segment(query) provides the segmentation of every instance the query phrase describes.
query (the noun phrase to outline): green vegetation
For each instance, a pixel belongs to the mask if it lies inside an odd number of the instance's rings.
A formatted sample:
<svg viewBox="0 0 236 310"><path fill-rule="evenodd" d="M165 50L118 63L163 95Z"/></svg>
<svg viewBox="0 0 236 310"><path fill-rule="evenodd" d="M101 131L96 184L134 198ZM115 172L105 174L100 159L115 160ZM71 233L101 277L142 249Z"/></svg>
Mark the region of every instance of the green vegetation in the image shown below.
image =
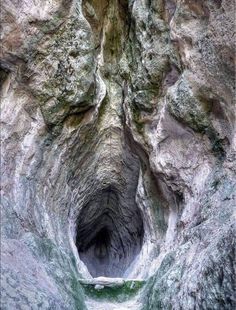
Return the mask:
<svg viewBox="0 0 236 310"><path fill-rule="evenodd" d="M119 302L122 302L127 300L133 296L144 286L145 282L143 281L134 281L130 280L132 281L127 281L122 285L118 287L105 287L102 289L95 289L95 288L94 284L82 284L82 286L86 295L92 298L99 299L115 300Z"/></svg>

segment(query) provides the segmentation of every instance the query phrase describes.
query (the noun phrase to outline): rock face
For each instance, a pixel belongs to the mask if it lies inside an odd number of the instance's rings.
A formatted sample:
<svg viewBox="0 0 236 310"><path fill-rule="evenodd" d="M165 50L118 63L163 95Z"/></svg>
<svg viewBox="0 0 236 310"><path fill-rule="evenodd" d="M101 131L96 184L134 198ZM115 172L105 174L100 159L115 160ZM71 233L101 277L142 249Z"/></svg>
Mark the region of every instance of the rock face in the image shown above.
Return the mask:
<svg viewBox="0 0 236 310"><path fill-rule="evenodd" d="M15 1L3 0L1 22L1 119L2 157L1 266L2 286L1 309L139 309L144 310L175 309L235 309L235 247L234 242L235 232L233 212L236 202L235 194L236 152L235 117L235 61L234 0L87 0ZM96 281L91 278L100 277L129 279L109 279ZM83 288L87 280L95 289Z"/></svg>

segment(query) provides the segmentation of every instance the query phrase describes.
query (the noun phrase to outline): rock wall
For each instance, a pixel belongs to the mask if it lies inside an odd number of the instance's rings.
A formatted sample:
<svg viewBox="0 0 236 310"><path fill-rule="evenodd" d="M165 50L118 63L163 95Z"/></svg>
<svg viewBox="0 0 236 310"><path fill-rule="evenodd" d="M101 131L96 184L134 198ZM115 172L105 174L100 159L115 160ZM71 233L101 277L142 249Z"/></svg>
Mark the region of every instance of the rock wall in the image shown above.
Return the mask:
<svg viewBox="0 0 236 310"><path fill-rule="evenodd" d="M81 285L80 279L91 279L98 276L113 278L136 279L145 283L135 300L124 304L122 309L158 310L163 309L234 309L235 252L234 241L235 232L233 211L236 204L235 191L235 164L236 146L235 123L235 1L227 0L53 0L49 1L31 0L13 1L3 0L1 16L1 129L2 198L1 225L2 309L121 309L122 305L110 304L106 296L102 303L95 304Z"/></svg>

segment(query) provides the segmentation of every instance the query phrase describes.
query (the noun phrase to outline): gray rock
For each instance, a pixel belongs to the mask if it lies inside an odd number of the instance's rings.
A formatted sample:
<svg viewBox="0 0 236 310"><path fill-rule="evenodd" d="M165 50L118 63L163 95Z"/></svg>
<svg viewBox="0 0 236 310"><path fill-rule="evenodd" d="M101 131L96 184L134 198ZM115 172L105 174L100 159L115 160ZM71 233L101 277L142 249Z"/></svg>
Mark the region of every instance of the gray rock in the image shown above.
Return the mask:
<svg viewBox="0 0 236 310"><path fill-rule="evenodd" d="M6 310L17 309L156 309L235 309L235 271L235 232L233 212L236 204L235 191L236 155L235 124L234 1L194 1L88 0L16 1L2 0L0 72L1 90L1 191L2 285L1 308ZM94 285L105 286L100 290L94 289Z"/></svg>

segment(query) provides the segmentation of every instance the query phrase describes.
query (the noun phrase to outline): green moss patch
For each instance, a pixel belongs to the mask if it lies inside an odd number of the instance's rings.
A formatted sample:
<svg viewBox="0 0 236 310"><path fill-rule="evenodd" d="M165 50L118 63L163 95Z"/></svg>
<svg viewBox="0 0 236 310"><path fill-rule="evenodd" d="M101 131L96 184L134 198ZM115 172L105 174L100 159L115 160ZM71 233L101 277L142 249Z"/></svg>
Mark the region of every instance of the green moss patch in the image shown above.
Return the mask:
<svg viewBox="0 0 236 310"><path fill-rule="evenodd" d="M95 289L95 285L93 284L87 284L81 283L84 290L85 295L86 295L91 298L98 299L114 300L120 302L122 302L127 300L134 296L139 290L143 288L145 281L140 281L130 280L119 286L115 286L111 287L105 286L104 288L100 289Z"/></svg>

